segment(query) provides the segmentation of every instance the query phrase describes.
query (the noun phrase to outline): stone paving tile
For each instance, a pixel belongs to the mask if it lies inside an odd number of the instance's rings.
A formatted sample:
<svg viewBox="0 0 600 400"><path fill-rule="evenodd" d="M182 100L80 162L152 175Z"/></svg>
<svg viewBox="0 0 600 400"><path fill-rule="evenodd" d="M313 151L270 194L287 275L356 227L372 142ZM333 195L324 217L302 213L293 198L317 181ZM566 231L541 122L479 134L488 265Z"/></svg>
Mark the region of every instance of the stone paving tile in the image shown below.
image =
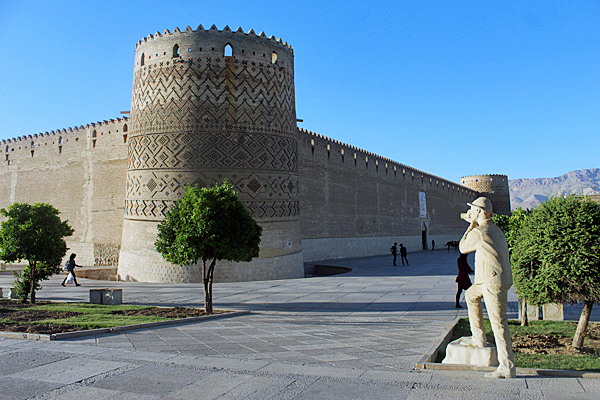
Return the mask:
<svg viewBox="0 0 600 400"><path fill-rule="evenodd" d="M93 360L92 367L108 362L126 366L113 369L99 368L97 374L78 383L57 383L61 388L54 389L54 383L37 382L37 386L48 384L45 398L75 398L86 386L96 398L155 398L159 392L143 394L125 386L120 388L104 387L99 383L129 373L122 368L146 368L150 362L159 369L191 369L191 374L206 373L193 382L174 389L164 386L164 398L210 398L200 391L208 387L223 398L257 398L260 391L267 393L263 398L291 398L318 393L316 398L325 398L333 392L337 397L350 392L355 399L368 392L368 399L393 395L393 398L522 398L533 399L563 395L598 396L600 388L588 380L570 379L565 382L529 377L503 381L491 381L483 378L481 373L454 371L436 371L429 376L432 380L407 386L406 379L428 376L408 372L431 346L444 335L457 316L466 316L466 309L454 310L456 254L441 252L410 253L411 267L393 269L389 267L389 257L330 261L331 265L347 265L354 269L353 273L337 276L281 281L249 282L214 285L215 307L251 310L252 314L231 318L69 340L60 344L0 339L0 367L4 356L27 351L58 355L74 360L82 358ZM177 285L112 282L127 293L126 301L137 304L148 302L164 306L180 305L202 307L202 284ZM65 296L59 280L52 278L38 294L40 299ZM73 300L87 301L95 281L83 280L84 286L68 292ZM509 318L516 318L516 299L511 291L509 295ZM223 377L221 384L207 385L210 376L216 373ZM27 379L12 377L18 371L6 371L12 380L35 382L33 375ZM33 371L39 366L29 365L22 371ZM263 383L274 381L271 392ZM600 321L598 310L591 318ZM0 286L4 285L4 276L0 274Z"/></svg>
<svg viewBox="0 0 600 400"><path fill-rule="evenodd" d="M122 363L110 361L102 361L79 357L72 357L67 359L62 360L10 374L5 377L12 378L30 380L37 380L45 382L64 384L68 384L105 372L129 365L126 363Z"/></svg>

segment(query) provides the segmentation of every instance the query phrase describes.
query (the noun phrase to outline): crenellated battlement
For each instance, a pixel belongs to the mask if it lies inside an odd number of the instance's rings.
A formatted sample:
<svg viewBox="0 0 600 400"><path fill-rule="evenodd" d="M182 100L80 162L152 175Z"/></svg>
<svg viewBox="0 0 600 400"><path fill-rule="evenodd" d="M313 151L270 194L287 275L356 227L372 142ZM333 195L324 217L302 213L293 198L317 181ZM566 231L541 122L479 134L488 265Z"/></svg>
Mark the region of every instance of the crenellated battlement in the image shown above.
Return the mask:
<svg viewBox="0 0 600 400"><path fill-rule="evenodd" d="M194 30L188 25L185 30L181 31L177 26L172 32L166 29L161 33L157 31L155 34L151 34L138 41L136 48L141 45L150 41L156 38L169 36L198 33L203 32L224 33L238 35L243 35L247 37L254 37L267 40L272 43L280 45L288 49L293 51L290 45L288 44L280 38L276 39L274 35L268 36L262 31L257 35L253 29L250 29L246 34L241 27L234 31L231 30L227 24L221 31L213 24L210 29L206 29L200 24L196 30Z"/></svg>
<svg viewBox="0 0 600 400"><path fill-rule="evenodd" d="M100 127L110 124L119 123L125 123L130 119L127 117L113 119L100 121L83 125L65 128L32 134L25 135L14 138L4 139L0 142L4 145L5 144L18 143L25 140L29 140L39 138L43 138L51 136L68 134L71 133L79 133L79 131L84 130L91 128Z"/></svg>
<svg viewBox="0 0 600 400"><path fill-rule="evenodd" d="M347 155L367 161L373 162L377 166L384 165L386 169L389 168L400 173L421 179L430 183L431 187L434 183L439 187L446 190L461 189L466 193L471 194L475 191L471 187L453 182L443 178L427 173L423 171L377 154L348 144L311 131L302 128L298 128L299 133L307 135L311 141L311 146L316 146L315 139L322 141L324 146L331 152L330 144L340 147L340 155ZM345 149L352 151L354 155L346 153ZM379 171L376 167L373 171Z"/></svg>

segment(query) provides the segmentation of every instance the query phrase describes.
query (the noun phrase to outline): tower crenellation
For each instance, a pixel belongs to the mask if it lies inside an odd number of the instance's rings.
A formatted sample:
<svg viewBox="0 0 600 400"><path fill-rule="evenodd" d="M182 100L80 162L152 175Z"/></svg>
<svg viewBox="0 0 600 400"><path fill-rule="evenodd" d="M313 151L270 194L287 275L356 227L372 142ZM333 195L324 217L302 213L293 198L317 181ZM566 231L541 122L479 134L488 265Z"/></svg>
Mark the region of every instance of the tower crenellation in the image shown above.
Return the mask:
<svg viewBox="0 0 600 400"><path fill-rule="evenodd" d="M296 123L293 53L291 47L263 34L233 32L227 25L222 31L213 26L208 30L186 28L183 32L176 28L172 33L167 30L139 42L136 46L128 147L128 160L126 180L126 203L119 271L120 278L153 281L199 281L198 269L193 266L173 274L172 269L153 248L156 227L176 200L183 196L185 185L212 186L227 179L234 185L241 201L264 229L260 257L249 265L237 266L233 263L218 273L246 281L245 274L271 279L303 276L303 269L299 223L298 178L298 133ZM151 264L152 269L142 267Z"/></svg>
<svg viewBox="0 0 600 400"><path fill-rule="evenodd" d="M474 175L462 177L460 181L463 185L472 189L478 192L483 196L488 197L491 201L495 214L510 215L511 211L510 202L510 193L507 175L497 174L484 174L482 175Z"/></svg>

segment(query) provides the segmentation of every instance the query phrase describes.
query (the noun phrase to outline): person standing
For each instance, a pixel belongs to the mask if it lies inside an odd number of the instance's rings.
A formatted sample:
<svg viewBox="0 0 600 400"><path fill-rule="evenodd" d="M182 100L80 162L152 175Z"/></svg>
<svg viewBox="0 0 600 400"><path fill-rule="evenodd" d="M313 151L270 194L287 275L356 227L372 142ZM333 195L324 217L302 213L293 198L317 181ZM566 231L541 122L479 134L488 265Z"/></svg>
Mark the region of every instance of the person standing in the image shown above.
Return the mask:
<svg viewBox="0 0 600 400"><path fill-rule="evenodd" d="M436 250L435 249L435 240L432 240L432 251Z"/></svg>
<svg viewBox="0 0 600 400"><path fill-rule="evenodd" d="M467 290L472 284L470 279L468 275L473 272L467 261L467 254L461 254L457 260L457 263L459 272L457 277L455 281L458 283L458 289L456 295L456 301L455 308L461 308L463 307L459 304L460 296L463 290Z"/></svg>
<svg viewBox="0 0 600 400"><path fill-rule="evenodd" d="M70 254L70 258L66 267L66 269L73 277L73 282L74 282L76 286L82 286L76 281L76 276L74 272L74 268L77 267L82 267L75 263L75 259L76 255L75 253ZM65 286L65 282L66 282L68 278L68 274L60 285Z"/></svg>
<svg viewBox="0 0 600 400"><path fill-rule="evenodd" d="M406 246L405 248L401 242L400 246L400 250L401 258L403 266L404 266L404 262L406 261L406 265L408 266L409 264L407 258L407 251Z"/></svg>
<svg viewBox="0 0 600 400"><path fill-rule="evenodd" d="M393 266L396 266L397 252L397 242L394 242L393 246L390 249L391 253L393 256Z"/></svg>

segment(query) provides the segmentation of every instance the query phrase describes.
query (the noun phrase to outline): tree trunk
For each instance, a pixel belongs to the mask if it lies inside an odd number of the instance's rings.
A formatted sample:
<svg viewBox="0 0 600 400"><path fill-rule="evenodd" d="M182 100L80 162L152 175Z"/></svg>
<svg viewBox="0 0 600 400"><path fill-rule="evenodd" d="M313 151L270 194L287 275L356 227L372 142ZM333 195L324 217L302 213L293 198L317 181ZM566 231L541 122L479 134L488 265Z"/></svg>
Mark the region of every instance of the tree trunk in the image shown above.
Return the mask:
<svg viewBox="0 0 600 400"><path fill-rule="evenodd" d="M209 315L213 313L212 300L212 290L213 276L214 268L216 263L216 259L212 260L208 268L206 266L206 260L203 259L203 280L205 299L204 304L205 302L205 312Z"/></svg>
<svg viewBox="0 0 600 400"><path fill-rule="evenodd" d="M528 322L527 305L527 301L524 297L524 299L522 299L521 306L522 307L521 312L521 326L528 326Z"/></svg>
<svg viewBox="0 0 600 400"><path fill-rule="evenodd" d="M36 283L34 278L35 276L35 263L30 263L30 294L31 304L35 304L36 299L35 292L35 285Z"/></svg>
<svg viewBox="0 0 600 400"><path fill-rule="evenodd" d="M574 348L581 349L583 345L584 338L594 302L592 301L584 301L584 307L581 314L575 334L573 340L572 345Z"/></svg>

